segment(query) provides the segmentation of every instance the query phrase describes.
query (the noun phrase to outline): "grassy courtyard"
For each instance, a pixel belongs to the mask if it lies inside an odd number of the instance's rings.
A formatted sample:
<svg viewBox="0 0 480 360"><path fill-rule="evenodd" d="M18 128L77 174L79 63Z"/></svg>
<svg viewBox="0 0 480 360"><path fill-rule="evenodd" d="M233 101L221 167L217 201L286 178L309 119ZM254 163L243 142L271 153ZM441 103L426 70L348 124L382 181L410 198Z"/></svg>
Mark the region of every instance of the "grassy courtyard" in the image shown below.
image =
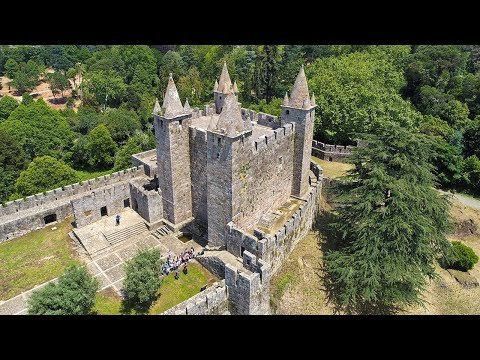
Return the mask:
<svg viewBox="0 0 480 360"><path fill-rule="evenodd" d="M201 287L214 283L217 279L203 267L197 263L192 263L188 265L188 274L186 275L179 271L179 279L175 280L173 273L163 278L159 293L159 297L150 309L150 314L159 314L184 301L200 292Z"/></svg>
<svg viewBox="0 0 480 360"><path fill-rule="evenodd" d="M312 155L311 160L322 167L324 176L331 178L337 178L345 175L347 171L354 167L352 164L336 162L331 162L320 159Z"/></svg>
<svg viewBox="0 0 480 360"><path fill-rule="evenodd" d="M72 219L68 218L63 222L35 231L13 240L0 244L0 300L6 300L47 281L57 277L62 274L67 267L78 262L74 252L72 241L67 234L71 229L71 224ZM52 230L55 226L56 230Z"/></svg>
<svg viewBox="0 0 480 360"><path fill-rule="evenodd" d="M175 280L173 273L163 278L158 297L156 301L150 306L149 314L159 314L184 301L200 292L201 287L214 283L217 279L203 267L197 263L190 263L188 266L188 274L186 275L179 271L179 279ZM122 299L114 292L107 289L97 293L94 312L100 315L118 315L122 313Z"/></svg>

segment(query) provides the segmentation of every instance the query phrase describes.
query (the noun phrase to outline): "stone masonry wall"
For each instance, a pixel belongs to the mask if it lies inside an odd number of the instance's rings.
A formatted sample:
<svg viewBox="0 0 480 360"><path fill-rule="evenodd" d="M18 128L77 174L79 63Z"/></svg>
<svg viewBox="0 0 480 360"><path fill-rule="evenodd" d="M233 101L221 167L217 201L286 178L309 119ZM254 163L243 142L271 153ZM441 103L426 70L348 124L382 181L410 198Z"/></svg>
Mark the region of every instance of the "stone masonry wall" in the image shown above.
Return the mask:
<svg viewBox="0 0 480 360"><path fill-rule="evenodd" d="M313 140L312 143L312 155L317 157L323 160L330 161L341 162L345 162L347 157L351 154L352 150L356 148L356 146L352 146L348 145L349 146L332 145Z"/></svg>
<svg viewBox="0 0 480 360"><path fill-rule="evenodd" d="M232 198L231 194L232 174L232 140L226 137L215 134L211 132L207 132L207 188L208 218L208 242L210 246L217 247L225 246L225 232L227 223L231 221L232 215Z"/></svg>
<svg viewBox="0 0 480 360"><path fill-rule="evenodd" d="M293 172L292 195L302 198L308 189L308 180L311 152L315 114L314 108L307 110L286 107L282 107L282 111L281 120L282 124L291 122L295 123L295 136Z"/></svg>
<svg viewBox="0 0 480 360"><path fill-rule="evenodd" d="M219 315L224 313L228 309L227 298L227 290L225 280L220 281L215 283L202 292L173 307L161 314L162 315Z"/></svg>
<svg viewBox="0 0 480 360"><path fill-rule="evenodd" d="M141 178L137 180L135 179L129 182L130 189L131 207L144 219L151 224L160 221L163 217L163 209L162 198L160 189L156 190L147 190L143 187L145 180Z"/></svg>
<svg viewBox="0 0 480 360"><path fill-rule="evenodd" d="M270 295L269 291L270 275L270 265L247 251L243 253L243 268L239 269L227 263L225 265L225 282L227 287L229 308L230 313L236 315L265 315L270 313Z"/></svg>
<svg viewBox="0 0 480 360"><path fill-rule="evenodd" d="M234 156L232 171L233 184L232 189L233 205L233 221L241 228L248 229L258 222L262 215L270 209L279 207L289 199L291 192L293 173L293 162L294 128L293 124L285 124L285 126L276 129L272 135L259 137L247 146L239 147Z"/></svg>
<svg viewBox="0 0 480 360"><path fill-rule="evenodd" d="M92 191L140 176L144 174L144 167L135 167L79 183L72 184L43 193L37 194L21 199L9 202L0 207L0 242L21 236L31 231L41 228L45 226L45 216L56 214L58 222L73 214L73 209L70 201L79 198Z"/></svg>
<svg viewBox="0 0 480 360"><path fill-rule="evenodd" d="M254 121L261 125L267 126L271 128L276 129L280 127L281 126L281 122L279 118L273 115L268 114L260 112L254 112L256 111L249 109L243 108L241 109L242 117L245 119L249 117L250 121Z"/></svg>
<svg viewBox="0 0 480 360"><path fill-rule="evenodd" d="M154 165L142 160L143 159L147 159L151 158L155 156L156 158L156 149L152 149L138 154L133 154L131 159L132 161L133 166L144 166L145 174L148 176L153 177L158 174L158 167L156 164Z"/></svg>
<svg viewBox="0 0 480 360"><path fill-rule="evenodd" d="M300 239L306 235L311 229L318 207L319 199L322 194L323 177L321 168L311 162L311 168L315 178L310 180L310 190L306 196L306 200L285 224L273 235L267 235L260 231L255 229L253 235L249 234L232 222L228 224L227 247L228 251L237 256L241 256L241 250L243 247L244 253L249 252L266 262L270 263L272 267L272 272L276 272L283 261L286 257L293 249Z"/></svg>
<svg viewBox="0 0 480 360"><path fill-rule="evenodd" d="M71 202L75 219L76 227L82 227L97 221L102 218L101 209L102 207L106 207L108 216L111 216L120 212L124 207L124 200L130 200L130 190L128 181L125 181L120 183L101 188L72 201Z"/></svg>
<svg viewBox="0 0 480 360"><path fill-rule="evenodd" d="M207 201L207 137L206 132L195 128L190 128L190 156L191 176L192 198L192 214L195 219L196 224L206 230L208 226Z"/></svg>
<svg viewBox="0 0 480 360"><path fill-rule="evenodd" d="M284 225L274 235L266 235L258 241L258 245L257 256L272 265L272 273L275 273L288 255L295 247L299 240L306 236L311 229L319 208L319 201L322 194L322 187L323 177L321 173L322 169L312 162L311 167L315 175L316 179L312 179L309 194L308 192L307 199Z"/></svg>
<svg viewBox="0 0 480 360"><path fill-rule="evenodd" d="M183 222L192 217L191 175L190 164L189 133L189 127L191 123L191 115L183 115L173 119L166 119L155 115L155 132L157 143L157 160L159 185L162 193L164 216L170 223L177 224Z"/></svg>

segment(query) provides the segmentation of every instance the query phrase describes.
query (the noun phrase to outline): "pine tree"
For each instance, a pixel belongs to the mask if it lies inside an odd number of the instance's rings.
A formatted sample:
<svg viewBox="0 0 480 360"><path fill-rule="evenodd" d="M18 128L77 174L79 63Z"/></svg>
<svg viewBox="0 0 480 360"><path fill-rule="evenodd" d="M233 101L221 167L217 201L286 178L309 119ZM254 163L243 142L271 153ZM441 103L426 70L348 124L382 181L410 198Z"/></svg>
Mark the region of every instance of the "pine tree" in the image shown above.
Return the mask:
<svg viewBox="0 0 480 360"><path fill-rule="evenodd" d="M379 128L377 134L362 136L367 145L359 148L350 158L355 167L333 188L339 205L337 210L338 216L333 225L338 236L334 248L325 255L325 280L331 298L340 310L352 313L387 313L409 305L422 303L421 294L429 278L434 276L436 258L444 253L449 246L445 236L449 229L448 199L440 195L434 188L434 177L428 160L431 155L427 140L424 135L412 133L391 122Z"/></svg>

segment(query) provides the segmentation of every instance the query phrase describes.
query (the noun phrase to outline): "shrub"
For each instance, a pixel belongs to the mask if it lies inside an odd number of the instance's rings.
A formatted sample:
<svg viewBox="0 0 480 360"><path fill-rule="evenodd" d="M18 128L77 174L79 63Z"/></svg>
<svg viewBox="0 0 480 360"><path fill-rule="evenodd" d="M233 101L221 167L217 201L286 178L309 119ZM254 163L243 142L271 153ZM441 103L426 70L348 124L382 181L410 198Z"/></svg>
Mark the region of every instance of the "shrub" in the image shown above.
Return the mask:
<svg viewBox="0 0 480 360"><path fill-rule="evenodd" d="M49 156L42 156L34 159L25 170L21 172L15 183L15 191L22 196L27 196L64 186L74 183L80 180L75 170L63 162Z"/></svg>
<svg viewBox="0 0 480 360"><path fill-rule="evenodd" d="M28 310L29 314L40 315L83 315L91 313L94 305L95 295L99 287L98 281L91 276L87 271L85 267L77 266L70 266L58 280L58 283L50 283L43 288L33 293L28 302Z"/></svg>
<svg viewBox="0 0 480 360"><path fill-rule="evenodd" d="M467 271L473 268L474 265L478 262L479 258L471 248L458 241L454 241L451 246L447 254L441 263L442 267L447 268L454 269L462 271Z"/></svg>
<svg viewBox="0 0 480 360"><path fill-rule="evenodd" d="M125 297L124 302L124 310L128 311L133 308L138 312L146 312L156 298L161 282L161 270L162 262L160 258L160 253L158 249L140 251L134 258L127 262L126 267L126 277L123 284Z"/></svg>

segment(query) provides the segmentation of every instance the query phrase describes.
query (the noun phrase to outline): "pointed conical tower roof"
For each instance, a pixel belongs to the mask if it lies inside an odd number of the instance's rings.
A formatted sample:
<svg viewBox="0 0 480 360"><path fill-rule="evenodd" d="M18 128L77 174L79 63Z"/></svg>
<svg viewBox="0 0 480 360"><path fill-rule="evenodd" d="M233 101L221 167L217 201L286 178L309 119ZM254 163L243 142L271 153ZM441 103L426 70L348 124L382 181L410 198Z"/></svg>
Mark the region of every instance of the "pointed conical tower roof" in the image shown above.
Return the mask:
<svg viewBox="0 0 480 360"><path fill-rule="evenodd" d="M169 79L167 87L165 94L162 108L164 109L164 117L168 118L172 118L184 114L184 109L181 103L180 98L171 73L170 74Z"/></svg>
<svg viewBox="0 0 480 360"><path fill-rule="evenodd" d="M157 97L155 103L152 113L154 115L160 115L161 113L161 108Z"/></svg>
<svg viewBox="0 0 480 360"><path fill-rule="evenodd" d="M222 111L219 116L218 121L216 125L216 130L225 133L229 136L234 136L245 131L244 121L241 114L241 110L236 98L234 94L230 93L225 99L225 102Z"/></svg>
<svg viewBox="0 0 480 360"><path fill-rule="evenodd" d="M238 89L236 81L234 81L233 87L233 91L235 94L238 93Z"/></svg>
<svg viewBox="0 0 480 360"><path fill-rule="evenodd" d="M219 85L217 80L215 80L214 89L214 91L218 91L218 89Z"/></svg>
<svg viewBox="0 0 480 360"><path fill-rule="evenodd" d="M286 91L285 96L283 102L283 106L289 106L289 99L288 94Z"/></svg>
<svg viewBox="0 0 480 360"><path fill-rule="evenodd" d="M230 93L231 91L232 83L229 74L226 62L224 62L224 63L220 77L218 84L218 88L217 91L219 92L226 93Z"/></svg>
<svg viewBox="0 0 480 360"><path fill-rule="evenodd" d="M309 93L307 81L305 74L303 64L296 78L291 94L289 104L290 107L300 108L304 108L304 102L307 98L309 104Z"/></svg>
<svg viewBox="0 0 480 360"><path fill-rule="evenodd" d="M316 102L314 93L312 91L312 96L310 102L311 102L311 106L316 106Z"/></svg>
<svg viewBox="0 0 480 360"><path fill-rule="evenodd" d="M189 104L188 99L189 98L187 98L184 105L184 111L185 113L189 113L193 111L192 110Z"/></svg>

